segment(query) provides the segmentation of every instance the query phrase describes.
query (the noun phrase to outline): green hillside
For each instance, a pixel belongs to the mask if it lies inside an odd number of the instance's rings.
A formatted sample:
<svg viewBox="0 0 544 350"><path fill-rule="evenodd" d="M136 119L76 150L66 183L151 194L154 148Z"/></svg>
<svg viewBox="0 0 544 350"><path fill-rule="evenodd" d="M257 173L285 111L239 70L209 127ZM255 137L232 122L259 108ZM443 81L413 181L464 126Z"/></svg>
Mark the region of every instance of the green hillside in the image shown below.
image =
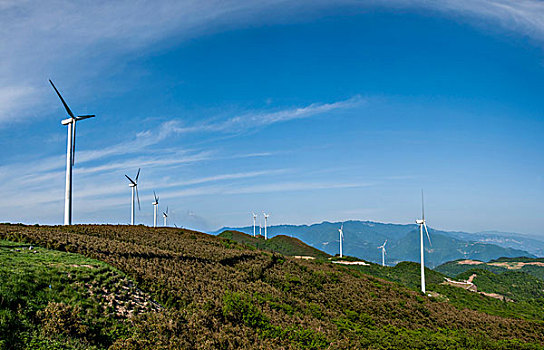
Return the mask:
<svg viewBox="0 0 544 350"><path fill-rule="evenodd" d="M383 266L375 264L369 266L353 267L360 271L374 276L396 282L415 290L420 290L420 264L412 262L402 262L393 267ZM425 269L426 283L429 284L439 284L443 282L445 275L427 268Z"/></svg>
<svg viewBox="0 0 544 350"><path fill-rule="evenodd" d="M90 347L120 349L377 349L544 349L544 323L523 319L504 318L452 305L437 298L429 298L395 283L366 274L355 268L334 264L321 260L304 261L249 247L231 240L182 229L162 228L153 229L141 226L69 226L45 227L14 225L0 225L0 238L78 254L107 263L114 268L102 265L122 278L126 275L151 298L158 301L163 308L145 309L114 322L107 317L104 324L96 322L90 331L65 333L61 327L42 332L39 319L34 320L31 312L27 318L31 323L26 334L63 339L64 348L81 349ZM33 305L33 296L24 300L16 299L8 305L2 301L2 328L6 323L6 310L21 310L30 304L37 315L49 301ZM80 292L55 301L83 305L92 301L91 292L83 288ZM73 325L77 319L86 326L86 317L77 318L71 313L57 312L57 324ZM5 337L27 337L0 332L5 347L12 345ZM67 288L77 286L78 280L61 280ZM109 335L104 341L93 340L92 335ZM90 276L86 283L92 285L99 276ZM404 266L411 275L415 266ZM98 299L91 309L100 310ZM67 265L94 265L90 262ZM14 268L27 262L18 261ZM112 330L117 325L119 331Z"/></svg>
<svg viewBox="0 0 544 350"><path fill-rule="evenodd" d="M129 333L131 329L127 319L131 316L160 309L159 305L153 302L119 271L102 262L74 254L44 249L7 241L0 241L0 349L95 349L110 347L120 335Z"/></svg>
<svg viewBox="0 0 544 350"><path fill-rule="evenodd" d="M461 259L445 263L435 268L436 271L443 273L451 277L454 277L464 272L475 268L487 270L498 274L509 271L517 271L526 273L542 280L544 280L544 258L527 258L529 257L511 258L504 257L499 259L491 260L487 263L477 260L469 260Z"/></svg>
<svg viewBox="0 0 544 350"><path fill-rule="evenodd" d="M476 277L474 281L479 291L498 294L516 302L506 302L499 299L487 296L444 284L446 276L436 271L426 268L426 277L427 291L435 295L438 300L447 300L449 304L461 309L465 308L499 316L544 321L544 310L541 306L543 301L540 296L543 294L541 281L530 275L524 273L515 275L515 279L503 278L499 275L487 274L485 279ZM420 289L420 265L412 262L402 262L393 267L384 267L374 264L367 266L355 266L349 267L364 273L399 283L416 291ZM463 274L455 277L456 280L466 280L472 273L467 275ZM509 289L505 286L514 286Z"/></svg>
<svg viewBox="0 0 544 350"><path fill-rule="evenodd" d="M308 245L296 238L290 237L283 235L279 235L267 240L265 240L263 236L254 237L250 235L237 231L225 231L218 235L223 238L228 239L264 250L276 252L288 256L307 256L322 259L326 259L330 257L330 255Z"/></svg>
<svg viewBox="0 0 544 350"><path fill-rule="evenodd" d="M465 280L474 274L473 283L477 285L479 290L490 293L497 293L505 296L514 301L525 301L534 302L540 305L544 302L544 281L524 272L518 271L508 271L497 274L487 270L481 269L471 269L457 276L457 279L461 279Z"/></svg>
<svg viewBox="0 0 544 350"><path fill-rule="evenodd" d="M441 300L446 300L451 304L461 309L467 308L499 316L539 320L544 320L544 311L541 307L543 301L541 297L544 293L543 282L528 274L512 272L504 276L492 274L478 274L474 281L479 291L491 294L498 294L516 302L506 304L499 299L444 285L446 275L426 267L425 271L427 290ZM392 267L366 262L369 265L352 265L347 267L363 273L398 283L415 291L420 291L420 264L412 262L402 262ZM509 262L522 260L526 262L533 262L539 260L531 258L500 258L491 262ZM353 257L345 256L341 259L334 256L328 260L361 261ZM453 276L457 280L466 280L472 273Z"/></svg>

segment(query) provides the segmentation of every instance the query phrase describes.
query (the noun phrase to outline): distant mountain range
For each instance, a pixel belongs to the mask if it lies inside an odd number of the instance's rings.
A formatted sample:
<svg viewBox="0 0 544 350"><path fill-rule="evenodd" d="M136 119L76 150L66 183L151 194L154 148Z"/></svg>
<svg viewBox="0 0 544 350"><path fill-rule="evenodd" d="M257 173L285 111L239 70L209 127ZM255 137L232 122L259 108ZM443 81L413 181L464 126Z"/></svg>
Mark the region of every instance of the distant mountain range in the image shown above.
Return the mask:
<svg viewBox="0 0 544 350"><path fill-rule="evenodd" d="M485 231L474 233L456 232L448 232L449 235L462 240L475 241L482 243L496 244L502 247L524 250L534 255L542 257L544 256L544 238L541 240L530 236L517 233L513 233L494 231Z"/></svg>
<svg viewBox="0 0 544 350"><path fill-rule="evenodd" d="M529 257L544 256L544 242L534 238L513 233L512 234L492 231L475 233L441 231L429 228L432 244L426 243L426 265L432 268L446 262L459 259L472 259L486 261L503 257ZM387 265L394 265L401 261L419 261L419 235L418 226L414 224L389 224L367 221L345 221L344 226L344 254L378 263L381 262L381 252L376 248L388 239L386 261ZM310 245L327 253L333 255L337 254L339 249L338 229L342 223L323 222L319 224L307 225L280 225L268 227L268 236L284 235L295 237ZM253 226L236 228L224 228L214 233L216 234L228 230L237 230L251 235L253 231Z"/></svg>

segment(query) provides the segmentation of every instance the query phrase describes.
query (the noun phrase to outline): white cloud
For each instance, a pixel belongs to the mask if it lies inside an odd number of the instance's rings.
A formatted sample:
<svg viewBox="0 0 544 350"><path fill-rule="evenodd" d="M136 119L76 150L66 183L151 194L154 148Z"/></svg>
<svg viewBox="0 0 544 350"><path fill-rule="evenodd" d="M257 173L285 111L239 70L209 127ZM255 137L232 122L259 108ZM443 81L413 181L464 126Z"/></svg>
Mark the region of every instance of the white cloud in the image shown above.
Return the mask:
<svg viewBox="0 0 544 350"><path fill-rule="evenodd" d="M220 186L216 185L212 186L198 187L185 189L169 193L168 196L172 198L193 196L210 195L230 195L245 194L268 193L276 192L279 193L301 191L316 191L336 189L343 189L367 187L375 184L371 183L345 183L323 182L273 182L256 185L240 186L234 186L226 185Z"/></svg>
<svg viewBox="0 0 544 350"><path fill-rule="evenodd" d="M253 111L218 122L204 122L197 125L184 127L182 126L176 126L176 122L169 122L170 131L181 134L185 133L208 132L240 133L250 129L262 127L277 123L298 119L308 118L339 110L351 108L361 105L365 100L359 96L355 96L346 100L330 103L316 103L301 107L290 108L271 112Z"/></svg>
<svg viewBox="0 0 544 350"><path fill-rule="evenodd" d="M540 41L544 40L544 2L539 0L444 0L440 1L413 1L415 3L442 11L464 15L468 15L477 18L484 18L490 20L494 24L500 26L504 29L517 32L531 37Z"/></svg>
<svg viewBox="0 0 544 350"><path fill-rule="evenodd" d="M307 17L325 15L330 7L346 7L365 10L372 7L428 9L438 11L450 16L476 19L471 22L477 25L486 24L526 35L540 42L544 42L544 2L537 0L380 0L366 1L344 0L332 2L323 0L301 1L273 0L250 1L246 0L170 1L150 1L137 0L74 2L59 0L46 1L2 0L0 4L0 80L0 126L21 113L39 116L57 102L52 99L46 79L53 76L62 79L62 86L67 89L76 85L83 91L91 88L81 84L86 78L96 76L126 60L126 55L145 48L147 53L167 45L165 39L171 45L207 33L233 28L284 22L296 22ZM231 120L232 126L238 125L238 120ZM282 119L282 114L268 117Z"/></svg>

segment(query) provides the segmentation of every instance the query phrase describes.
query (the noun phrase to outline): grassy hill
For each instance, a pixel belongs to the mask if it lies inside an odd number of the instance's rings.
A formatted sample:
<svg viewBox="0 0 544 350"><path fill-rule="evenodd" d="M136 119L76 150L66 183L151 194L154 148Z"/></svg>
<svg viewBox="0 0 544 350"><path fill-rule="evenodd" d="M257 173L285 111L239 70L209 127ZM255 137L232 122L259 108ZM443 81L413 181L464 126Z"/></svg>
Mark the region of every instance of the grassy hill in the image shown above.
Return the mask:
<svg viewBox="0 0 544 350"><path fill-rule="evenodd" d="M506 303L502 300L465 290L445 284L445 275L436 271L426 268L426 276L427 290L436 296L437 300L446 301L450 304L460 309L469 309L483 312L497 316L544 321L544 310L541 306L543 300L538 296L542 293L541 284L535 282L535 277L526 274L517 276L517 283L511 282L516 288L506 289L504 283L510 281L502 279L499 275L489 276L485 279L480 280L476 277L474 281L479 291L503 295L515 301ZM349 267L363 273L396 282L416 291L420 290L420 265L412 262L402 262L393 267L384 267L374 264L367 266L353 266ZM472 274L456 276L455 279L460 280L466 279ZM535 297L526 298L529 293L535 293Z"/></svg>
<svg viewBox="0 0 544 350"><path fill-rule="evenodd" d="M429 298L403 286L361 272L365 265L355 268L334 264L320 260L304 261L249 247L231 240L182 229L120 226L69 226L47 227L12 225L0 225L0 238L14 242L22 242L60 251L76 253L109 264L107 268L132 281L151 298L158 301L162 307L143 311L119 321L121 330L116 332L107 324L97 323L91 334L106 334L111 337L101 343L73 334L65 334L67 348L84 348L87 342L96 348L106 348L109 343L113 349L244 349L362 349L366 348L425 349L544 349L544 323L523 319L504 318L464 308L457 308L436 298ZM84 304L88 302L90 293L83 288L81 292L63 300ZM10 304L1 304L2 316L5 309L18 310L24 307L24 300L17 300ZM71 313L58 313L57 319L63 324L72 324ZM61 328L43 334L57 338ZM398 267L407 269L406 273L413 273L413 266ZM67 287L78 284L63 280ZM98 276L91 276L87 283L91 284ZM34 308L42 311L44 302ZM0 337L8 337L2 331ZM87 262L74 265L94 264ZM3 315L0 324L5 324Z"/></svg>
<svg viewBox="0 0 544 350"><path fill-rule="evenodd" d="M491 293L497 293L505 296L515 301L531 301L541 305L544 301L544 281L524 272L518 271L508 271L497 274L487 270L481 269L471 269L458 275L456 279L467 279L471 276L475 275L472 282L477 285L479 290Z"/></svg>
<svg viewBox="0 0 544 350"><path fill-rule="evenodd" d="M454 277L466 271L476 268L490 271L496 273L503 273L509 271L515 271L527 273L544 281L544 258L538 258L522 257L514 258L502 257L502 258L491 260L487 263L480 260L471 260L461 259L445 263L435 268L436 271L443 273L449 276Z"/></svg>
<svg viewBox="0 0 544 350"><path fill-rule="evenodd" d="M40 248L2 240L0 246L0 349L61 349L68 348L97 349L111 346L120 334L128 334L131 329L128 318L143 313L159 310L160 306L152 301L146 294L136 288L132 282L121 272L102 262L79 255Z"/></svg>
<svg viewBox="0 0 544 350"><path fill-rule="evenodd" d="M330 257L330 255L315 248L308 245L296 238L290 237L283 235L278 235L270 239L266 240L261 236L254 237L250 235L237 231L225 231L218 235L220 237L228 239L264 250L276 252L288 256L308 256L321 259L326 259Z"/></svg>

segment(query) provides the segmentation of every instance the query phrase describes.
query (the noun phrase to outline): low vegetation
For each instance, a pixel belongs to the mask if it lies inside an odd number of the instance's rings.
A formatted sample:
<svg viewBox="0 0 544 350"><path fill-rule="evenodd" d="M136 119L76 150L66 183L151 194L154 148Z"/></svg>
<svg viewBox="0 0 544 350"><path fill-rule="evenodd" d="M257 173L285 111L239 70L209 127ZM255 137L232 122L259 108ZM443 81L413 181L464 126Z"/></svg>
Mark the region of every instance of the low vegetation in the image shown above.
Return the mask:
<svg viewBox="0 0 544 350"><path fill-rule="evenodd" d="M435 270L451 277L455 277L460 274L468 270L475 268L487 270L497 274L509 271L517 271L526 273L542 280L544 280L544 258L537 258L520 257L516 258L500 258L486 262L475 260L460 259L443 264L435 268Z"/></svg>
<svg viewBox="0 0 544 350"><path fill-rule="evenodd" d="M117 226L70 226L48 227L13 225L0 225L0 238L21 244L30 244L65 252L77 253L110 265L110 271L118 271L120 278L127 278L162 306L139 311L131 316L118 316L112 308L104 324L96 323L91 333L84 328L82 337L78 326L67 335L59 329L43 332L47 325L38 320L28 327L27 334L39 333L56 338L64 336L63 348L162 349L268 349L272 348L303 349L407 348L416 349L544 349L544 323L536 321L500 317L472 310L454 307L448 302L424 296L399 284L360 272L366 266L350 267L333 264L319 259L304 261L249 247L231 240L182 229ZM62 308L51 307L50 312L56 315L56 323L71 326L76 318L86 325L82 312L64 312ZM83 291L56 302L82 307L93 297ZM31 298L1 304L1 310L17 310L32 302ZM93 339L90 334L107 334L109 338L101 342ZM92 308L100 311L104 302L97 298ZM47 308L48 302L35 307L36 313ZM410 266L406 265L406 274L412 273ZM3 337L5 347L12 345ZM89 282L99 278L91 275ZM94 264L81 262L74 265Z"/></svg>
<svg viewBox="0 0 544 350"><path fill-rule="evenodd" d="M544 310L542 306L542 296L544 292L539 280L530 275L514 273L515 279L501 277L485 270L481 270L482 279L479 279L477 270L470 270L452 278L459 281L468 279L472 274L477 273L473 281L479 291L506 297L506 299L514 302L505 302L499 299L479 294L466 290L448 285L443 282L447 276L439 272L426 268L426 288L436 300L446 301L451 305L459 309L469 309L497 316L540 321L544 321ZM372 263L368 266L351 266L350 268L367 274L392 281L403 285L415 291L420 291L420 265L412 262L402 262L393 267L384 267ZM530 295L535 297L526 297Z"/></svg>
<svg viewBox="0 0 544 350"><path fill-rule="evenodd" d="M74 348L89 349L109 347L121 334L128 334L130 328L127 319L142 313L159 310L160 306L152 301L119 271L102 262L84 257L80 255L60 252L8 241L0 241L0 349L17 349L21 348L38 349Z"/></svg>
<svg viewBox="0 0 544 350"><path fill-rule="evenodd" d="M320 259L326 259L331 256L322 251L308 245L296 238L283 235L277 235L270 239L265 240L264 237L259 235L255 237L249 235L238 231L225 231L218 235L220 237L242 243L248 246L260 249L279 253L288 256L312 257Z"/></svg>

